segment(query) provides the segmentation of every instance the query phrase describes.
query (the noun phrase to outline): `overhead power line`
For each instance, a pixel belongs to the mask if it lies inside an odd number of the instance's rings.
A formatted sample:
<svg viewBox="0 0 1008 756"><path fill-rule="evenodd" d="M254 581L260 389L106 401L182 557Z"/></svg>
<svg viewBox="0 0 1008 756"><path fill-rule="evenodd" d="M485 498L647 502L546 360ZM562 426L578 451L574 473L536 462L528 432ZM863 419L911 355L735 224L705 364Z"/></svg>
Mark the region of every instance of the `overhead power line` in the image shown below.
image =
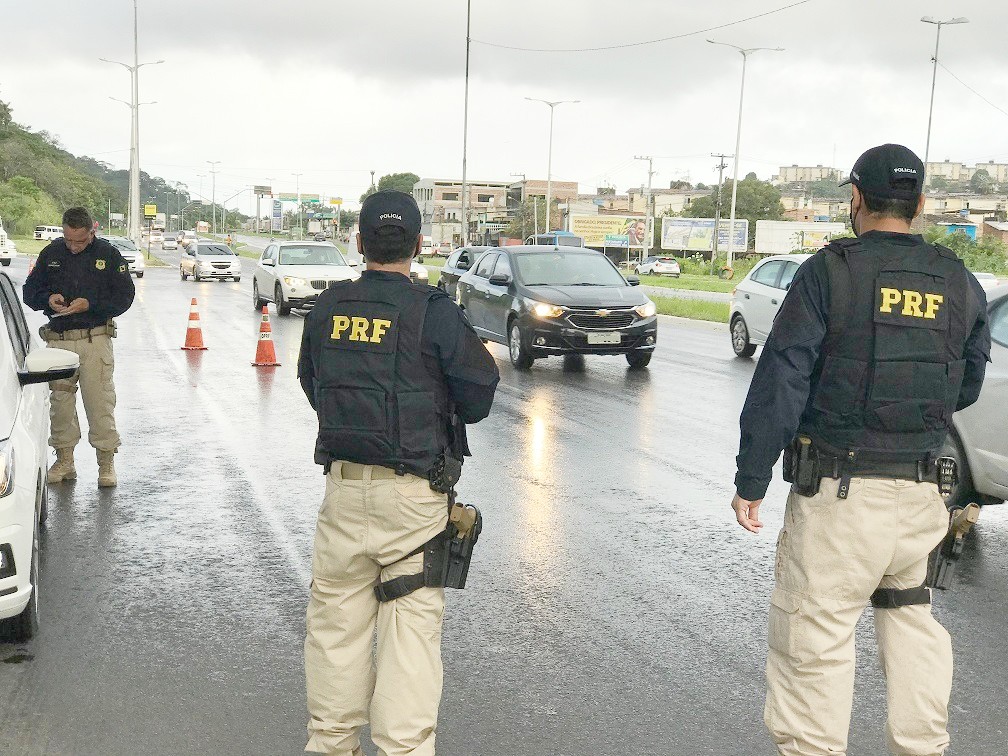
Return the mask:
<svg viewBox="0 0 1008 756"><path fill-rule="evenodd" d="M744 18L681 34L656 39L602 46L575 48L538 48L515 46L473 39L473 43L496 48L527 52L558 53L593 52L644 46L686 38L726 28L775 14L813 1L811 0L800 0L781 7Z"/></svg>
<svg viewBox="0 0 1008 756"><path fill-rule="evenodd" d="M939 61L938 65L964 87L980 98L989 105L1008 117L1008 111L997 105L975 89L966 83Z"/></svg>

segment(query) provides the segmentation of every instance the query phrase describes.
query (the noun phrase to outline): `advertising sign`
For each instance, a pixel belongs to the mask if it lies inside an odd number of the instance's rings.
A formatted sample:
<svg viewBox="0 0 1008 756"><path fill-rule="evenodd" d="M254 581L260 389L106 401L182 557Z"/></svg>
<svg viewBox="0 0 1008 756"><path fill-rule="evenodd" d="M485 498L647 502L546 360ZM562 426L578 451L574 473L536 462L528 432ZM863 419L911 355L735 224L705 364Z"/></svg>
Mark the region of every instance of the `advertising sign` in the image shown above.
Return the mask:
<svg viewBox="0 0 1008 756"><path fill-rule="evenodd" d="M148 218L153 218L157 213L157 208L156 204L144 204L144 216Z"/></svg>
<svg viewBox="0 0 1008 756"><path fill-rule="evenodd" d="M714 229L715 219L668 217L662 217L661 248L665 250L708 252L713 250ZM747 249L748 229L748 220L736 218L733 250L739 254ZM719 252L728 250L730 220L722 219L718 231L718 246Z"/></svg>
<svg viewBox="0 0 1008 756"><path fill-rule="evenodd" d="M644 247L647 237L646 220L644 216L587 215L569 215L571 233L584 239L584 245L592 247Z"/></svg>
<svg viewBox="0 0 1008 756"><path fill-rule="evenodd" d="M125 215L121 213L111 213L108 218L112 221L123 222L125 219Z"/></svg>
<svg viewBox="0 0 1008 756"><path fill-rule="evenodd" d="M282 204L281 200L274 200L272 204L271 231L278 232L282 230Z"/></svg>

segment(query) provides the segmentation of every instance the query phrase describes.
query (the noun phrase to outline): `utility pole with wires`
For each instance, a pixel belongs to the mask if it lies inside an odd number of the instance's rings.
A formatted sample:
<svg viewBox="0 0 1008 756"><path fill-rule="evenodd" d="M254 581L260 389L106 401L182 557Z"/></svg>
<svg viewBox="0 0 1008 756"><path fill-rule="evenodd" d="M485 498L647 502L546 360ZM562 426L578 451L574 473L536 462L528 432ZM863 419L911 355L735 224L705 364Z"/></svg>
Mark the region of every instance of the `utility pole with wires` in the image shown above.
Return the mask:
<svg viewBox="0 0 1008 756"><path fill-rule="evenodd" d="M642 255L642 259L649 255L653 239L653 226L654 220L651 200L652 188L652 178L656 172L653 168L653 156L635 156L635 160L646 160L648 163L648 181L646 197L646 213L645 226L646 240Z"/></svg>
<svg viewBox="0 0 1008 756"><path fill-rule="evenodd" d="M727 165L724 159L735 156L722 154L712 154L712 157L719 158L719 164L716 166L719 171L719 175L718 186L716 196L716 206L711 263L711 275L715 275L715 263L718 252L718 243L720 227L722 199L723 177L723 172Z"/></svg>

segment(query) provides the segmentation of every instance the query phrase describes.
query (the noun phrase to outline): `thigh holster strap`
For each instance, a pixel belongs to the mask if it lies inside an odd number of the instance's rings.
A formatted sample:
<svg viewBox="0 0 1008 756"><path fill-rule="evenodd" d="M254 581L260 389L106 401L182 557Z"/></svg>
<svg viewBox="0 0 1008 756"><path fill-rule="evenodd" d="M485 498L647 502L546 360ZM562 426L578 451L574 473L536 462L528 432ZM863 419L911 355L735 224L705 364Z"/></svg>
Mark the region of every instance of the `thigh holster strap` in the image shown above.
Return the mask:
<svg viewBox="0 0 1008 756"><path fill-rule="evenodd" d="M439 533L431 539L392 564L399 562L421 553L424 555L423 572L397 577L374 585L374 593L379 602L385 602L401 598L423 587L443 587L446 581L448 565L447 556L447 542L451 535L447 530Z"/></svg>
<svg viewBox="0 0 1008 756"><path fill-rule="evenodd" d="M871 596L871 603L874 608L890 609L913 605L930 604L931 599L929 587L923 585L908 589L878 588Z"/></svg>

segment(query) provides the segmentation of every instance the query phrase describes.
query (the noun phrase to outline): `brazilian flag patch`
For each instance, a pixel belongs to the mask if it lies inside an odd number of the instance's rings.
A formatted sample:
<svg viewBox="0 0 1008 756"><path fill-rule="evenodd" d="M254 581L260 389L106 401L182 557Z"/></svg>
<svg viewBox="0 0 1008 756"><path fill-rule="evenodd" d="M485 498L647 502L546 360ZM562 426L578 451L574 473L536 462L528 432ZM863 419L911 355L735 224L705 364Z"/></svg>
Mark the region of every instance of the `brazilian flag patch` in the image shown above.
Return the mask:
<svg viewBox="0 0 1008 756"><path fill-rule="evenodd" d="M118 269L119 273L125 273L127 269L127 265L125 264L121 264Z"/></svg>
<svg viewBox="0 0 1008 756"><path fill-rule="evenodd" d="M106 261L101 259L97 259L99 260L96 260L96 269L99 270L104 270L106 267Z"/></svg>

